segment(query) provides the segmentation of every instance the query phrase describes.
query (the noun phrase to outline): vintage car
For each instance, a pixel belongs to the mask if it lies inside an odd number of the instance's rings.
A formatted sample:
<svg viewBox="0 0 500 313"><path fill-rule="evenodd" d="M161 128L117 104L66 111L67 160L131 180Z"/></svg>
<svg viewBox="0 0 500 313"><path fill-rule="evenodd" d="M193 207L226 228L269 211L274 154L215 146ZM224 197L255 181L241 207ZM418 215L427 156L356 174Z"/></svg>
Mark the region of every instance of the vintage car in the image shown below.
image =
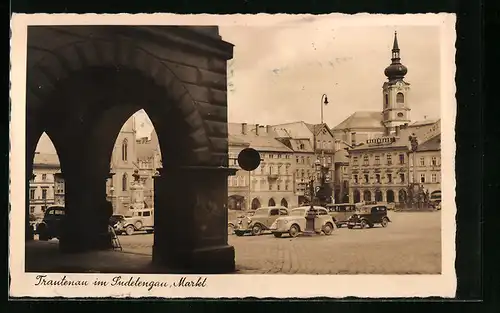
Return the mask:
<svg viewBox="0 0 500 313"><path fill-rule="evenodd" d="M36 230L39 236L39 240L47 241L53 238L59 238L63 221L66 211L64 206L57 205L55 206L49 206L46 210L42 222L37 225Z"/></svg>
<svg viewBox="0 0 500 313"><path fill-rule="evenodd" d="M119 222L114 225L114 229L117 234L121 234L124 233L128 235L132 235L137 231L145 231L148 233L152 233L154 230L154 208L146 208L144 209L131 209L131 216L124 216L124 218L119 220Z"/></svg>
<svg viewBox="0 0 500 313"><path fill-rule="evenodd" d="M256 210L253 216L247 216L238 219L237 223L235 226L234 231L237 236L242 236L248 233L252 235L261 235L265 231L269 230L269 228L278 217L283 216L289 216L289 211L286 207L278 206L274 206L272 207L263 207Z"/></svg>
<svg viewBox="0 0 500 313"><path fill-rule="evenodd" d="M284 233L289 234L290 237L296 237L306 229L306 224L307 222L306 217L311 206L303 206L291 210L290 214L288 216L284 216L277 218L270 228L270 229L275 237L280 238ZM335 224L327 209L319 206L314 206L315 212L314 229L317 234L322 232L326 235L331 235L335 228Z"/></svg>
<svg viewBox="0 0 500 313"><path fill-rule="evenodd" d="M387 208L385 205L375 204L365 205L356 210L349 218L347 224L348 228L352 229L358 225L361 229L369 227L371 228L375 226L375 224L381 224L382 227L387 227L389 222L391 222L387 214Z"/></svg>
<svg viewBox="0 0 500 313"><path fill-rule="evenodd" d="M328 209L329 214L332 218L337 227L340 228L344 225L348 225L347 224L348 219L356 209L355 205L353 204L343 203L345 204L330 204L326 206L327 211Z"/></svg>
<svg viewBox="0 0 500 313"><path fill-rule="evenodd" d="M230 235L234 234L235 225L237 225L238 221L238 219L240 219L244 218L248 216L250 217L254 215L255 211L256 210L248 210L250 211L246 211L237 215L235 220L232 220L228 221L228 235Z"/></svg>

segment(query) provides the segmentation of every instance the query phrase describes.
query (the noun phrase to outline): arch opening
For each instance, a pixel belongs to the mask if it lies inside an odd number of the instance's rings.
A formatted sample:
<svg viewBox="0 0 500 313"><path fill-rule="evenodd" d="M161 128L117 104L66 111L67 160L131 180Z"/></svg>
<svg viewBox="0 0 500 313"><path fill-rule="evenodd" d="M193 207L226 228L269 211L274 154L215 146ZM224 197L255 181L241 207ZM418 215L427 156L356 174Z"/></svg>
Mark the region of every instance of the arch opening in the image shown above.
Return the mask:
<svg viewBox="0 0 500 313"><path fill-rule="evenodd" d="M55 146L50 136L44 131L39 137L32 160L27 160L27 163L31 163L32 175L28 180L29 184L28 199L29 200L27 213L34 229L43 218L45 211L50 207L55 205L64 206L65 202L65 187L62 169L58 151Z"/></svg>
<svg viewBox="0 0 500 313"><path fill-rule="evenodd" d="M356 189L356 190L353 191L353 199L354 203L358 203L361 202L361 198L360 191Z"/></svg>
<svg viewBox="0 0 500 313"><path fill-rule="evenodd" d="M395 202L395 198L394 191L392 190L387 190L386 195L388 204L389 203L393 203Z"/></svg>
<svg viewBox="0 0 500 313"><path fill-rule="evenodd" d="M276 206L275 200L272 198L270 198L268 202L268 206Z"/></svg>
<svg viewBox="0 0 500 313"><path fill-rule="evenodd" d="M363 200L367 202L371 201L371 194L370 190L365 190L363 193Z"/></svg>
<svg viewBox="0 0 500 313"><path fill-rule="evenodd" d="M231 210L244 210L246 209L245 200L246 200L244 196L238 195L232 195L228 197L228 209Z"/></svg>
<svg viewBox="0 0 500 313"><path fill-rule="evenodd" d="M380 202L384 201L383 200L383 196L382 191L378 190L376 190L375 193L375 201Z"/></svg>
<svg viewBox="0 0 500 313"><path fill-rule="evenodd" d="M261 207L261 204L259 199L258 198L254 198L251 203L251 209L254 210L255 210Z"/></svg>
<svg viewBox="0 0 500 313"><path fill-rule="evenodd" d="M288 208L288 201L284 198L282 198L280 203L281 205L282 206Z"/></svg>

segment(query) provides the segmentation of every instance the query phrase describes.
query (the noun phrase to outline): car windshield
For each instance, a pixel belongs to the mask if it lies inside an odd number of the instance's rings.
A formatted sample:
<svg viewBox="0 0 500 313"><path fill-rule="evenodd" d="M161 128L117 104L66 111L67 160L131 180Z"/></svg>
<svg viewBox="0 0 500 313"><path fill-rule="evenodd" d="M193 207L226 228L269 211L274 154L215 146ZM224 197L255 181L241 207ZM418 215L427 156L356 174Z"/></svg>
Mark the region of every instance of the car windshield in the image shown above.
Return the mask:
<svg viewBox="0 0 500 313"><path fill-rule="evenodd" d="M304 216L306 212L306 210L304 209L295 209L294 211L293 209L290 215L293 216Z"/></svg>
<svg viewBox="0 0 500 313"><path fill-rule="evenodd" d="M259 209L255 211L253 215L267 215L268 213L268 209Z"/></svg>

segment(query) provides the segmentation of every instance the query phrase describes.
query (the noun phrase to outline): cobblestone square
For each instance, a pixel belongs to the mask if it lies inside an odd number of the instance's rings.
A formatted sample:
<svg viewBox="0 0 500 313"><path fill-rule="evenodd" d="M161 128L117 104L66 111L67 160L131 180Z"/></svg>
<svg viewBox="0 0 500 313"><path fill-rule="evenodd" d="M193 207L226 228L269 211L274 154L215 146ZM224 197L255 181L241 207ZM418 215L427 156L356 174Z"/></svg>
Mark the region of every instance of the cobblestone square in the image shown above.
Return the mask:
<svg viewBox="0 0 500 313"><path fill-rule="evenodd" d="M388 213L392 221L387 228L377 227L370 229L354 229L350 230L346 228L336 229L332 236L298 237L293 239L288 237L276 238L272 235L250 236L238 237L233 235L229 236L229 244L235 247L237 272L245 274L439 274L441 270L441 214L438 212ZM143 234L137 234L130 236L119 236L125 253L152 254L153 235Z"/></svg>

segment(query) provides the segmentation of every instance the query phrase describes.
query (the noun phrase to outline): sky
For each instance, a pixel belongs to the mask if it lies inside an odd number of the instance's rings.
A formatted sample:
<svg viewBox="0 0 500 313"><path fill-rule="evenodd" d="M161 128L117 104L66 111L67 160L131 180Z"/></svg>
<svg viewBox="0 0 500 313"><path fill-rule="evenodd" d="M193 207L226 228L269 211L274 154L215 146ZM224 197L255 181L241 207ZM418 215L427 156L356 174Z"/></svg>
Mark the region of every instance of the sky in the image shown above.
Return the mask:
<svg viewBox="0 0 500 313"><path fill-rule="evenodd" d="M328 16L276 22L274 26L219 26L219 32L222 39L234 45L233 59L228 62L228 121L264 124L277 124L302 120L309 123L320 123L321 96L327 94L329 103L324 109L324 121L332 128L356 111L379 111L382 107L382 86L385 80L384 70L390 63L394 32L398 33L401 61L409 70L405 80L410 83L411 90L408 97L412 121L440 117L440 35L438 26L355 26L340 26ZM135 116L139 136L148 136L153 128L145 112L137 112ZM52 148L49 140L45 135L39 142L38 151L48 153Z"/></svg>

